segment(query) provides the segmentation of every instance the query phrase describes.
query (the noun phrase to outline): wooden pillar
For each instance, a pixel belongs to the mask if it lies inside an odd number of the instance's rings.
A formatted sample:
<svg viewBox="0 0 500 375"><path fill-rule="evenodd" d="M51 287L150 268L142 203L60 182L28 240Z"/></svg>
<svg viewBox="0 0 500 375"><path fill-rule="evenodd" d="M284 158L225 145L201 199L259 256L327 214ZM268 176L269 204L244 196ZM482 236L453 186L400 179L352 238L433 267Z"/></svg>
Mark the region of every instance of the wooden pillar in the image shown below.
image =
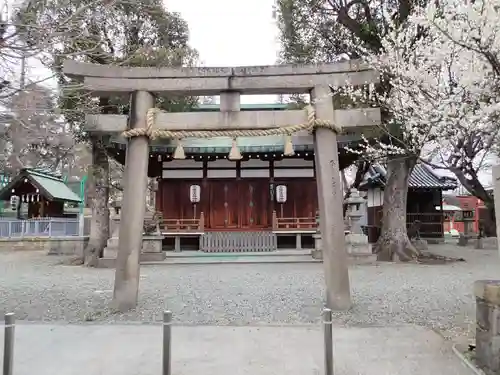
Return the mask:
<svg viewBox="0 0 500 375"><path fill-rule="evenodd" d="M113 301L113 307L122 312L129 310L137 305L140 272L139 261L142 245L142 240L147 188L148 181L147 176L149 157L149 139L145 136L131 137L128 142L124 174L123 179L124 190L122 203L119 233L118 253L117 257ZM153 94L143 91L133 92L131 99L129 121L129 128L145 128L147 111L155 105Z"/></svg>
<svg viewBox="0 0 500 375"><path fill-rule="evenodd" d="M441 238L444 239L444 219L443 200L443 193L441 189L439 190L440 208L440 215L441 233Z"/></svg>
<svg viewBox="0 0 500 375"><path fill-rule="evenodd" d="M338 157L337 134L332 130L324 128L318 128L314 134L315 158L315 166L317 179L318 201L320 216L320 228L322 236L323 252L323 263L324 267L328 307L335 310L348 310L351 306L351 302L348 269L348 262L345 243L343 212L343 200ZM332 99L327 97L330 93L330 87L326 86L316 86L311 93L311 99L318 101L314 104L317 119L334 121L334 108Z"/></svg>

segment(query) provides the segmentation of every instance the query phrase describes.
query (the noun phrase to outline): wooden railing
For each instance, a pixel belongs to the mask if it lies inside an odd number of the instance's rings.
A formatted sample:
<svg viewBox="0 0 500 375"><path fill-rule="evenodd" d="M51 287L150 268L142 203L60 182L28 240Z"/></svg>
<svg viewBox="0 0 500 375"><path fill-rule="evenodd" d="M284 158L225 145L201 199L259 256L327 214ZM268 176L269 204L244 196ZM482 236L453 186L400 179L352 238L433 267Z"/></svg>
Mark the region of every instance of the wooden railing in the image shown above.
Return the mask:
<svg viewBox="0 0 500 375"><path fill-rule="evenodd" d="M406 225L408 229L411 229L414 225L416 221L420 221L419 228L419 233L421 237L428 238L435 238L442 237L443 233L443 222L444 220L443 213L439 212L432 213L407 213L406 218ZM373 241L377 239L382 225L382 210L379 210L376 215L375 225L368 226L376 229L370 229L375 232L370 235Z"/></svg>
<svg viewBox="0 0 500 375"><path fill-rule="evenodd" d="M204 214L202 211L199 218L191 219L163 219L160 225L160 229L162 233L204 233Z"/></svg>
<svg viewBox="0 0 500 375"><path fill-rule="evenodd" d="M273 231L302 231L300 230L309 231L315 231L317 227L316 216L308 217L292 217L288 218L284 217L278 217L276 211L273 211L272 218L272 225Z"/></svg>
<svg viewBox="0 0 500 375"><path fill-rule="evenodd" d="M416 221L420 221L419 228L419 236L426 238L439 238L443 236L443 224L444 218L443 213L439 212L437 213L409 213L406 215L407 227L409 231L409 236L414 236L415 234L410 232Z"/></svg>

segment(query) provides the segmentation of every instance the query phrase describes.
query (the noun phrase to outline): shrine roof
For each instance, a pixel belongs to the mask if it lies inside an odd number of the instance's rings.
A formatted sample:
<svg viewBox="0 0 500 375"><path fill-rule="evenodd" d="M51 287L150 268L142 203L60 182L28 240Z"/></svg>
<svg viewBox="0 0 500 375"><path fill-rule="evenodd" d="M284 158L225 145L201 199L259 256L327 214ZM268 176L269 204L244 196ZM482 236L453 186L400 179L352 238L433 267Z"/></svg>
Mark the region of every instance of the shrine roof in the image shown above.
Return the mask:
<svg viewBox="0 0 500 375"><path fill-rule="evenodd" d="M197 154L216 154L229 153L232 146L232 138L226 137L215 137L208 139L187 138L182 140L183 147L186 153ZM280 136L264 136L260 137L237 137L237 143L241 152L248 153L281 152L284 150L284 137ZM150 146L151 152L166 153L173 153L176 147L176 143L172 142L159 141L161 142L153 142ZM294 149L298 151L308 151L313 150L313 143L302 144L298 142L294 142ZM118 149L126 149L126 144L121 142L113 142Z"/></svg>
<svg viewBox="0 0 500 375"><path fill-rule="evenodd" d="M440 176L431 168L423 164L416 164L409 178L408 187L415 189L429 189L452 190L457 188L457 183L455 179L447 176ZM363 181L360 185L360 190L365 190L376 187L384 187L386 183L387 170L382 165L374 164L368 170Z"/></svg>
<svg viewBox="0 0 500 375"><path fill-rule="evenodd" d="M65 183L61 176L50 171L38 168L23 168L17 176L12 179L7 185L0 190L0 200L9 200L12 195L13 195L12 190L28 182L36 188L40 190L40 195L43 195L46 199L70 202L80 202L81 200Z"/></svg>
<svg viewBox="0 0 500 375"><path fill-rule="evenodd" d="M210 139L187 138L182 140L183 147L186 153L199 154L218 154L229 153L232 146L232 138L228 137L215 137ZM285 137L281 136L262 136L260 137L237 137L237 144L241 152L248 153L283 152L285 141ZM150 148L151 152L164 153L173 153L176 147L176 143L169 140L156 140L151 143ZM314 148L312 136L292 136L295 151L312 151ZM338 135L338 145L339 151L345 146L352 146L353 143L359 141L360 137L351 135ZM114 138L112 142L116 148L123 150L126 148L126 141Z"/></svg>

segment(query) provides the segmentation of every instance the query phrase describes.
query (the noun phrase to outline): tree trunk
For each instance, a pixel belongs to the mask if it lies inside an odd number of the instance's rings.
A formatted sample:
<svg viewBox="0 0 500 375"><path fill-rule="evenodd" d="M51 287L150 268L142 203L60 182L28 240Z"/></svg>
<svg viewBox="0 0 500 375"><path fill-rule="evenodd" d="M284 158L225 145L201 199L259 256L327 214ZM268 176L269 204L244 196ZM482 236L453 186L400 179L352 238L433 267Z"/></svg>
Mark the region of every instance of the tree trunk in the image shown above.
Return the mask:
<svg viewBox="0 0 500 375"><path fill-rule="evenodd" d="M389 157L387 168L387 179L384 194L382 228L380 236L375 246L378 260L383 261L390 261L395 260L395 255L402 261L409 261L418 256L419 252L411 243L407 234L406 219L408 183L410 174L416 162L415 158L406 158L402 159L401 156Z"/></svg>
<svg viewBox="0 0 500 375"><path fill-rule="evenodd" d="M84 251L84 264L91 267L97 267L98 259L103 256L104 249L109 238L109 210L108 206L109 194L109 177L110 171L108 157L102 139L95 136L91 136L92 154L92 165L91 176L94 187L93 195L91 201L92 216L91 221L89 242Z"/></svg>
<svg viewBox="0 0 500 375"><path fill-rule="evenodd" d="M483 234L487 237L497 237L496 228L496 220L494 204L494 199L489 199L483 202L484 206L485 204L486 211L485 215L481 219L480 224L483 230Z"/></svg>

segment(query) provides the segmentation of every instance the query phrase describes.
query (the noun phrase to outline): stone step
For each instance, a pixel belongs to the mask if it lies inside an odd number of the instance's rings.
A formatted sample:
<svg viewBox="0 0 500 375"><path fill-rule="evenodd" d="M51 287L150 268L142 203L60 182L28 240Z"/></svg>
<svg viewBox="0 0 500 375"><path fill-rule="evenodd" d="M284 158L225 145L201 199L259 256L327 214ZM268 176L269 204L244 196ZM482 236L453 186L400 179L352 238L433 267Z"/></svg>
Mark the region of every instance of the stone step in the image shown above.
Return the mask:
<svg viewBox="0 0 500 375"><path fill-rule="evenodd" d="M308 250L295 250L291 251L283 251L256 253L215 253L189 252L183 253L167 254L165 259L148 259L141 257L141 265L185 265L208 264L258 264L271 263L275 264L284 263L321 263L322 260L313 259ZM376 255L370 254L363 254L359 255L349 255L349 263L353 265L372 264L376 262ZM106 268L113 268L115 265L115 258L102 258L99 262L99 267Z"/></svg>
<svg viewBox="0 0 500 375"><path fill-rule="evenodd" d="M174 264L178 265L183 264L253 264L260 263L258 264L267 263L316 263L321 262L314 259L309 255L299 255L293 256L289 255L261 256L254 256L239 255L235 256L221 256L209 257L205 256L197 257L175 258L169 257L162 262L148 262L143 264Z"/></svg>
<svg viewBox="0 0 500 375"><path fill-rule="evenodd" d="M242 256L249 257L256 256L261 257L283 257L306 256L310 257L311 253L311 249L299 249L301 250L291 249L283 250L279 250L266 252L244 252L234 253L220 252L208 253L200 251L183 251L179 252L169 251L166 252L166 258L169 259L199 258L232 257Z"/></svg>

